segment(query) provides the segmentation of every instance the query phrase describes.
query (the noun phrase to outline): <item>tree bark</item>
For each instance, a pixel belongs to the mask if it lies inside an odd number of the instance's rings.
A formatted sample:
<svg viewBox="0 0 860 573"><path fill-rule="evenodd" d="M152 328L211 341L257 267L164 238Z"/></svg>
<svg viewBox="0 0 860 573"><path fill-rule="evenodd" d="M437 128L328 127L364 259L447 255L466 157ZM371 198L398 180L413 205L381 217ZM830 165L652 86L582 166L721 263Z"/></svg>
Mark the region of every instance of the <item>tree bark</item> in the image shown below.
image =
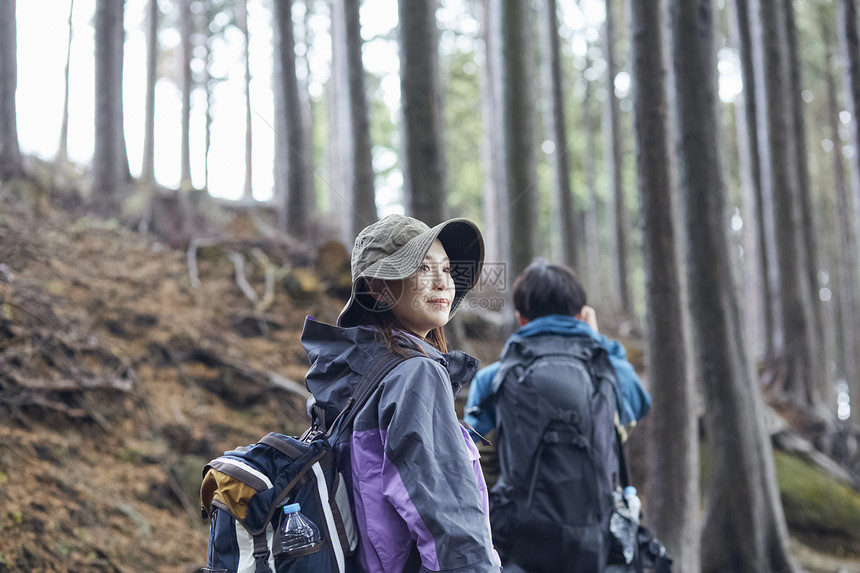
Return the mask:
<svg viewBox="0 0 860 573"><path fill-rule="evenodd" d="M95 56L96 60L95 79L95 143L93 159L93 185L91 197L94 211L103 216L112 216L118 214L124 180L123 155L125 148L123 141L122 116L122 61L123 49L121 40L122 36L124 0L97 0L95 18Z"/></svg>
<svg viewBox="0 0 860 573"><path fill-rule="evenodd" d="M528 4L519 0L501 0L499 5L501 39L500 44L501 53L500 78L502 88L501 109L503 116L503 134L505 155L506 197L503 203L508 219L509 278L511 282L530 263L537 253L537 204L538 200L534 138L533 98L531 68L531 47L529 39L532 34L531 17Z"/></svg>
<svg viewBox="0 0 860 573"><path fill-rule="evenodd" d="M503 195L504 176L503 145L499 131L501 123L500 98L496 93L497 80L499 73L500 51L497 47L500 38L499 31L493 23L499 20L492 17L492 7L489 0L481 0L481 37L483 41L483 54L485 65L479 68L482 122L481 162L484 167L483 180L483 214L485 249L485 265L490 264L497 265L508 258L504 254L506 250L506 236L503 232L505 217L500 200Z"/></svg>
<svg viewBox="0 0 860 573"><path fill-rule="evenodd" d="M860 36L857 25L857 8L854 0L840 0L837 4L838 8L837 17L843 64L846 99L851 115L851 140L856 150L860 149L860 122L857 115L860 110ZM860 270L860 243L857 239L860 232L860 157L856 151L850 162L853 212L854 250L854 260L858 261L853 278L858 279L857 270ZM854 398L851 410L851 420L856 423L860 423L860 409L857 398L860 394L860 377L855 376L849 388L850 396ZM851 292L856 296L856 289Z"/></svg>
<svg viewBox="0 0 860 573"><path fill-rule="evenodd" d="M275 15L279 41L276 56L279 60L278 65L281 72L279 89L276 93L282 94L286 120L287 172L285 207L281 223L282 229L296 237L303 239L309 236L311 225L312 212L309 194L309 187L302 158L307 155L306 143L296 72L295 45L292 20L292 0L275 2Z"/></svg>
<svg viewBox="0 0 860 573"><path fill-rule="evenodd" d="M827 89L828 112L830 128L830 136L833 143L832 158L840 241L839 260L841 264L839 288L839 309L841 329L841 362L845 380L856 381L860 375L860 366L858 362L859 347L856 333L860 333L857 302L858 264L855 244L856 238L852 222L848 192L842 158L842 144L839 132L839 110L836 84L833 74L832 34L827 20L822 16L821 21L822 35L825 51L825 77ZM853 388L850 388L851 396L860 396L860 383Z"/></svg>
<svg viewBox="0 0 860 573"><path fill-rule="evenodd" d="M329 208L328 219L333 222L336 231L342 242L350 248L356 236L352 228L352 202L351 191L352 187L351 134L349 118L350 106L348 95L348 64L345 22L345 11L338 8L337 4L330 4L332 50L331 73L326 92L329 123L327 153L326 158L328 177L330 183L328 197Z"/></svg>
<svg viewBox="0 0 860 573"><path fill-rule="evenodd" d="M770 378L773 392L782 392L786 398L800 406L811 407L820 403L817 392L813 391L821 381L815 366L813 333L814 325L811 310L808 276L805 272L805 245L801 239L799 192L794 167L796 160L796 136L790 90L787 38L783 0L752 0L751 6L754 64L756 70L757 100L759 151L761 162L761 179L766 216L772 219L772 236L776 257L770 262L771 293L780 292L779 312L781 328L777 329L775 372Z"/></svg>
<svg viewBox="0 0 860 573"><path fill-rule="evenodd" d="M181 120L180 169L180 190L187 191L192 189L190 158L190 129L192 78L191 64L193 48L191 38L193 30L191 6L191 0L181 0L179 8L181 56L181 87L182 109Z"/></svg>
<svg viewBox="0 0 860 573"><path fill-rule="evenodd" d="M542 10L544 18L544 28L541 34L543 38L543 71L550 103L546 114L550 128L547 132L547 137L552 136L555 144L553 167L555 174L554 196L555 200L555 218L560 240L560 258L563 263L573 269L578 269L576 230L576 226L571 182L563 91L563 79L559 43L559 27L556 0L545 0Z"/></svg>
<svg viewBox="0 0 860 573"><path fill-rule="evenodd" d="M779 497L770 441L763 424L762 400L754 381L742 334L742 325L729 248L727 190L723 179L717 93L714 6L712 0L673 0L673 47L680 137L681 181L687 243L687 266L697 362L701 365L702 386L704 391L707 438L713 460L706 500L707 510L702 536L702 572L765 573L797 570L789 555L787 529Z"/></svg>
<svg viewBox="0 0 860 573"><path fill-rule="evenodd" d="M346 51L347 90L349 103L349 125L351 137L351 184L352 212L351 227L352 237L357 236L362 229L377 220L378 215L375 199L375 175L372 162L372 145L370 136L369 115L365 85L365 72L362 59L362 49L363 43L360 24L360 0L343 0L341 4L344 12Z"/></svg>
<svg viewBox="0 0 860 573"><path fill-rule="evenodd" d="M23 172L22 161L18 139L15 96L17 88L17 37L16 4L15 0L6 0L0 3L0 179L8 179L21 176Z"/></svg>
<svg viewBox="0 0 860 573"><path fill-rule="evenodd" d="M776 248L766 241L758 141L755 76L753 62L748 0L736 0L728 5L735 10L729 20L729 31L740 53L743 88L739 103L735 105L744 211L744 242L746 279L744 283L747 293L749 317L748 326L749 340L756 353L768 359L774 355L773 339L774 335L773 317L775 310L779 308L778 295L772 293L767 276L769 259L775 256L768 248Z"/></svg>
<svg viewBox="0 0 860 573"><path fill-rule="evenodd" d="M615 95L614 84L618 71L615 55L615 18L612 0L606 0L606 18L604 24L604 40L606 67L607 96L605 105L604 118L606 122L604 153L604 161L612 194L611 227L613 234L614 287L622 312L629 317L632 313L632 307L628 275L628 240L627 219L623 183L623 154L620 127L620 109L618 99Z"/></svg>
<svg viewBox="0 0 860 573"><path fill-rule="evenodd" d="M601 210L596 183L596 172L594 151L595 147L595 128L592 113L593 90L591 81L585 80L586 84L583 102L583 127L585 139L585 148L583 154L583 170L589 199L584 216L586 250L586 269L580 269L580 276L585 276L591 297L595 300L601 300L603 289L600 240L598 231L599 227L598 216ZM586 69L591 68L591 62L589 57Z"/></svg>
<svg viewBox="0 0 860 573"><path fill-rule="evenodd" d="M247 202L253 202L253 140L250 86L251 81L250 62L250 41L248 23L247 0L242 0L237 5L239 25L244 40L243 49L244 71L244 89L245 135L244 156L245 174L243 190L243 200Z"/></svg>
<svg viewBox="0 0 860 573"><path fill-rule="evenodd" d="M445 218L446 209L447 187L442 129L443 125L440 82L439 77L437 31L435 15L438 0L398 0L399 10L402 132L404 136L404 184L406 212L432 226Z"/></svg>
<svg viewBox="0 0 860 573"><path fill-rule="evenodd" d="M145 105L145 126L141 178L146 184L151 185L155 183L154 166L155 130L155 89L157 78L159 13L158 0L149 0L148 5L146 34L147 40L146 96Z"/></svg>
<svg viewBox="0 0 860 573"><path fill-rule="evenodd" d="M634 109L637 177L642 220L648 333L648 369L653 399L659 410L650 420L652 443L660 444L651 451L649 474L660 478L652 480L648 495L649 522L665 543L679 571L699 571L698 515L699 493L696 390L687 368L685 319L676 246L672 183L668 158L673 142L668 129L663 36L662 0L627 0L631 24L631 49L633 60Z"/></svg>
<svg viewBox="0 0 860 573"><path fill-rule="evenodd" d="M793 0L784 0L785 26L788 48L788 77L790 89L788 93L790 112L793 125L793 132L798 200L796 204L800 209L801 252L804 256L801 268L801 275L808 281L809 309L812 333L809 339L810 346L809 353L813 375L809 383L809 392L813 394L813 403L822 403L825 395L825 372L826 340L822 318L822 303L819 293L817 236L814 218L815 208L811 192L804 112L804 102L802 98L803 85L800 59L798 53L798 32L795 22L795 12Z"/></svg>
<svg viewBox="0 0 860 573"><path fill-rule="evenodd" d="M64 90L63 113L61 123L60 138L56 160L60 163L68 163L68 142L69 108L70 74L71 49L73 34L73 22L74 0L70 0L68 26L68 35L66 61L64 72Z"/></svg>

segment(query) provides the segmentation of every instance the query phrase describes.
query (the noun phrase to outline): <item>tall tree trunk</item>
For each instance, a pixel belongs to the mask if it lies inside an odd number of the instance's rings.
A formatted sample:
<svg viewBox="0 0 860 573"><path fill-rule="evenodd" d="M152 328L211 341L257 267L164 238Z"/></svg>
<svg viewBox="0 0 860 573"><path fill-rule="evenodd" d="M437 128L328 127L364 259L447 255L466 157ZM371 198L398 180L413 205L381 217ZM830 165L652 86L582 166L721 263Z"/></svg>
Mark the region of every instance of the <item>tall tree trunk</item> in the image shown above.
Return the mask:
<svg viewBox="0 0 860 573"><path fill-rule="evenodd" d="M443 124L438 59L438 43L435 13L438 0L399 0L400 62L402 130L404 137L404 183L406 210L408 214L421 220L432 226L445 218L446 210L447 186L442 129Z"/></svg>
<svg viewBox="0 0 860 573"><path fill-rule="evenodd" d="M483 54L485 65L479 68L482 122L481 161L483 167L483 214L485 249L485 262L496 265L505 260L506 238L502 231L505 214L501 206L504 164L502 157L503 150L500 141L499 127L501 123L500 98L496 96L495 87L498 83L500 49L496 49L499 41L499 31L492 24L499 20L492 18L490 0L481 0L481 37L483 41ZM480 43L476 49L481 49Z"/></svg>
<svg viewBox="0 0 860 573"><path fill-rule="evenodd" d="M244 158L245 174L243 190L243 200L247 202L253 201L253 153L252 120L250 92L251 75L250 68L250 41L248 23L247 0L242 0L237 3L238 23L243 36L244 83L245 133Z"/></svg>
<svg viewBox="0 0 860 573"><path fill-rule="evenodd" d="M771 284L771 293L780 292L781 338L777 343L775 391L782 391L788 399L801 406L812 406L818 403L818 394L813 390L820 381L815 365L813 336L814 324L811 313L808 276L805 272L805 245L801 239L799 192L797 184L794 118L791 102L787 40L783 0L752 0L751 7L754 65L756 71L757 101L759 151L761 162L761 179L766 216L771 217L776 256L769 276L778 280Z"/></svg>
<svg viewBox="0 0 860 573"><path fill-rule="evenodd" d="M839 0L837 16L844 72L844 82L848 107L851 113L851 137L855 150L860 149L860 119L857 115L860 111L860 36L857 25L857 8L854 0ZM856 240L860 231L860 153L855 153L850 162L853 212L853 225L855 241L855 261L860 261L860 240ZM860 409L858 405L860 394L860 376L855 376L849 390L853 403L851 410L851 421L860 424ZM858 278L856 271L853 275L854 279ZM856 289L850 291L856 296Z"/></svg>
<svg viewBox="0 0 860 573"><path fill-rule="evenodd" d="M378 215L375 200L374 172L372 162L372 145L370 137L369 114L365 86L365 73L362 58L363 41L361 36L359 0L344 0L341 4L344 12L347 66L347 78L346 85L349 101L349 123L351 138L351 184L352 212L351 229L353 238L366 226L377 220Z"/></svg>
<svg viewBox="0 0 860 573"><path fill-rule="evenodd" d="M702 572L765 573L797 570L789 557L787 529L779 498L770 441L763 424L762 400L754 381L743 340L740 314L727 233L728 207L720 153L720 122L718 118L714 8L712 0L673 0L673 48L680 136L681 180L687 243L687 265L697 361L700 365L705 399L705 424L713 461L706 501L707 511L702 536Z"/></svg>
<svg viewBox="0 0 860 573"><path fill-rule="evenodd" d="M588 200L584 218L585 226L586 256L586 268L580 269L580 276L585 276L589 291L595 300L601 300L603 291L601 276L601 255L598 216L601 210L596 186L595 147L595 129L592 111L593 90L591 81L586 80L585 93L583 101L583 129L585 133L585 148L583 154L583 168L588 196ZM591 67L590 58L586 69Z"/></svg>
<svg viewBox="0 0 860 573"><path fill-rule="evenodd" d="M548 111L547 115L551 129L547 131L547 137L552 136L555 144L554 157L555 185L554 189L555 205L555 217L561 245L560 253L562 262L573 269L578 269L577 252L576 227L571 184L563 90L563 80L560 57L558 19L556 0L545 0L542 9L544 17L544 28L541 35L544 39L543 46L543 70L551 104L547 107Z"/></svg>
<svg viewBox="0 0 860 573"><path fill-rule="evenodd" d="M124 1L110 0L97 0L95 18L95 57L96 61L95 78L95 142L93 160L93 185L91 198L94 211L103 216L112 216L118 213L124 180L123 157L124 150L122 122L122 45L123 9Z"/></svg>
<svg viewBox="0 0 860 573"><path fill-rule="evenodd" d="M728 5L735 10L729 20L729 31L740 53L743 88L740 100L736 106L736 119L744 210L744 242L746 275L745 286L747 293L749 317L748 330L751 348L757 349L757 354L769 359L774 355L773 334L773 314L778 307L778 298L771 293L770 283L767 279L768 260L776 255L767 249L776 247L766 241L758 141L755 76L753 62L748 0L735 0Z"/></svg>
<svg viewBox="0 0 860 573"><path fill-rule="evenodd" d="M69 115L70 72L71 49L73 34L73 22L74 0L71 0L69 6L68 29L68 35L66 61L64 72L64 90L63 113L61 123L60 139L56 159L59 164L68 163L68 137Z"/></svg>
<svg viewBox="0 0 860 573"><path fill-rule="evenodd" d="M785 26L788 48L788 76L790 89L788 94L795 146L795 155L796 177L799 200L796 204L800 209L801 252L805 255L801 272L808 282L809 305L812 335L808 338L811 345L809 353L813 375L810 381L810 392L814 394L813 403L822 403L825 395L825 372L826 340L822 318L823 308L819 293L817 236L814 218L815 207L813 203L808 163L805 120L803 110L805 104L802 98L803 85L800 60L798 52L798 32L795 22L795 12L793 0L784 0Z"/></svg>
<svg viewBox="0 0 860 573"><path fill-rule="evenodd" d="M662 17L661 0L628 0L632 43L636 162L643 231L648 334L649 376L653 398L659 410L651 421L651 441L661 445L652 450L650 474L660 478L651 480L648 511L650 523L660 535L681 571L699 571L698 508L699 500L697 411L695 386L687 368L685 319L676 246L672 183L668 158L674 143L668 129L663 33L666 23Z"/></svg>
<svg viewBox="0 0 860 573"><path fill-rule="evenodd" d="M839 130L839 110L836 84L833 74L832 34L823 9L820 8L822 38L825 49L825 77L827 89L828 113L830 124L830 136L833 143L832 155L833 163L834 185L838 215L840 243L839 258L841 268L839 274L839 311L841 327L841 356L842 370L846 380L855 381L860 377L860 365L857 360L860 353L857 335L860 331L858 319L858 263L855 244L856 238L852 222L848 192L842 158L842 146ZM860 385L856 389L850 388L851 396L860 396Z"/></svg>
<svg viewBox="0 0 860 573"><path fill-rule="evenodd" d="M280 223L285 231L299 238L307 238L310 232L312 215L306 171L303 165L303 159L307 154L302 112L296 73L295 45L292 20L292 0L275 2L275 14L279 40L276 57L280 59L278 65L281 72L279 89L276 93L282 94L286 120L287 174L284 220Z"/></svg>
<svg viewBox="0 0 860 573"><path fill-rule="evenodd" d="M304 144L308 154L304 159L303 164L305 171L306 188L308 207L311 213L316 213L318 209L316 189L316 170L315 165L316 161L314 139L314 110L309 87L311 75L312 48L314 44L314 36L312 27L309 23L315 18L314 6L316 0L305 0L305 14L303 22L303 31L302 42L304 46L304 54L301 58L304 68L304 77L299 83L300 102L303 118L304 136L305 140Z"/></svg>
<svg viewBox="0 0 860 573"><path fill-rule="evenodd" d="M182 103L180 157L181 162L180 189L186 191L192 189L190 158L190 129L192 78L191 64L193 47L191 38L193 31L191 4L191 0L180 0L180 39L181 49L181 93Z"/></svg>
<svg viewBox="0 0 860 573"><path fill-rule="evenodd" d="M352 228L353 217L351 192L353 163L350 159L352 139L349 117L350 109L348 94L348 69L345 11L338 8L338 3L330 3L331 19L332 60L330 76L326 91L328 114L329 119L327 153L326 157L329 185L328 201L330 210L327 217L334 225L343 243L351 248L356 235Z"/></svg>
<svg viewBox="0 0 860 573"><path fill-rule="evenodd" d="M155 182L154 167L155 129L155 90L157 78L159 10L158 0L149 0L147 18L147 57L146 80L145 125L141 178L147 185L151 185Z"/></svg>
<svg viewBox="0 0 860 573"><path fill-rule="evenodd" d="M204 182L203 189L209 192L209 154L211 146L212 107L213 101L212 92L214 87L213 84L214 79L211 72L213 55L212 44L212 34L210 30L207 34L205 42L205 56L203 78L202 84L205 95L204 126L203 170Z"/></svg>
<svg viewBox="0 0 860 573"><path fill-rule="evenodd" d="M517 0L500 0L499 11L501 38L500 46L501 54L500 78L502 89L503 134L505 155L506 193L505 207L508 221L509 276L511 280L529 264L537 253L537 223L538 201L534 133L531 51L529 39L532 35L531 16L528 3Z"/></svg>
<svg viewBox="0 0 860 573"><path fill-rule="evenodd" d="M606 0L606 18L604 24L604 45L605 49L607 93L604 116L606 123L604 161L612 193L611 226L613 233L614 288L622 311L629 317L632 313L632 307L628 275L628 235L623 183L623 154L620 130L620 108L618 99L615 95L614 84L618 72L615 54L615 18L612 0Z"/></svg>
<svg viewBox="0 0 860 573"><path fill-rule="evenodd" d="M17 88L17 35L16 4L15 0L3 0L0 4L0 180L21 176L23 172L22 161L18 139L15 96Z"/></svg>

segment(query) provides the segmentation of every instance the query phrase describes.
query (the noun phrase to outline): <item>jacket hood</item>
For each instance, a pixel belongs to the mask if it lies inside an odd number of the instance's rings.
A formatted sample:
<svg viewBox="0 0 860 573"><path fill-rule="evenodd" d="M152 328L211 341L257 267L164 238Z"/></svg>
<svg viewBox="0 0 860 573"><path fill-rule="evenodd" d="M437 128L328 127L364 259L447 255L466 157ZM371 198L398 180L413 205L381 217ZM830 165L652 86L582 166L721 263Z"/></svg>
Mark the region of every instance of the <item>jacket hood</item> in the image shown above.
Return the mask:
<svg viewBox="0 0 860 573"><path fill-rule="evenodd" d="M551 335L572 336L587 335L605 347L611 356L621 359L626 359L626 351L620 343L596 332L586 323L568 315L548 315L533 320L520 327L512 337L526 338L541 335Z"/></svg>
<svg viewBox="0 0 860 573"><path fill-rule="evenodd" d="M368 326L343 328L319 322L309 316L305 320L301 340L309 359L310 367L305 379L306 387L313 395L312 400L325 411L326 420L332 420L340 411L376 358L388 351L377 328ZM444 367L449 375L454 396L458 394L463 385L471 379L479 365L478 360L460 351L443 353L415 336L405 333L398 333L403 347L417 349Z"/></svg>

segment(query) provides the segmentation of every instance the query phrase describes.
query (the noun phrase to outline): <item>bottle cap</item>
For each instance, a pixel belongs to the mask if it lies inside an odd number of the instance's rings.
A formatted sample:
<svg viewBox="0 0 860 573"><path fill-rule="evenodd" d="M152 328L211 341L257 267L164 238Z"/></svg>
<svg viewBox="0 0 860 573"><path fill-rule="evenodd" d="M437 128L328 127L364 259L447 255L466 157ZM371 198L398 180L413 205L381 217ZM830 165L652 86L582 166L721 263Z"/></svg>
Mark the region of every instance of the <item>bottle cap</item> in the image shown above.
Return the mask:
<svg viewBox="0 0 860 573"><path fill-rule="evenodd" d="M629 486L625 487L624 492L625 496L637 495L637 489L633 486Z"/></svg>
<svg viewBox="0 0 860 573"><path fill-rule="evenodd" d="M298 503L292 503L294 504L289 504L284 506L283 509L284 514L288 514L298 512L300 511L300 504Z"/></svg>

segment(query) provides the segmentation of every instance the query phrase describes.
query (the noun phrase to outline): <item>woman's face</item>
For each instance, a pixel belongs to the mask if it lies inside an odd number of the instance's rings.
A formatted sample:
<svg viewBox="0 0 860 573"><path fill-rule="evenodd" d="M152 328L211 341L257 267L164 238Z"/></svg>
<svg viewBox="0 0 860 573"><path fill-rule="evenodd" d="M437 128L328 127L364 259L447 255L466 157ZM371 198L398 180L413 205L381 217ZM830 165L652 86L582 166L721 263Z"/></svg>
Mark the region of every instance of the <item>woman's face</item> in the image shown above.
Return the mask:
<svg viewBox="0 0 860 573"><path fill-rule="evenodd" d="M424 338L432 329L443 326L448 322L452 303L455 295L455 286L451 275L450 262L441 241L435 240L428 252L420 268L411 277L398 281L385 281L395 302L390 308L397 320L414 333Z"/></svg>

